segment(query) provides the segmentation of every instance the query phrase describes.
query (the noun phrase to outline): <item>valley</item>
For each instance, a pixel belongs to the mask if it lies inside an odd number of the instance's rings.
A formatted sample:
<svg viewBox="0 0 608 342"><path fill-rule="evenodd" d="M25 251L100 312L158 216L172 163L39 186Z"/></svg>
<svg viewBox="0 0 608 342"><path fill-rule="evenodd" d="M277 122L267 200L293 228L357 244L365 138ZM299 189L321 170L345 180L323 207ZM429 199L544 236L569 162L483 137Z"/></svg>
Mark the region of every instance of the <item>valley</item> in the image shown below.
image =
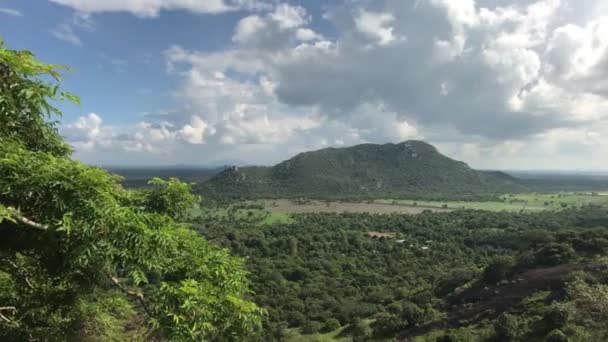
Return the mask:
<svg viewBox="0 0 608 342"><path fill-rule="evenodd" d="M458 162L443 158L433 146L418 142L400 144L370 145L348 149L310 152L270 168L229 167L191 185L203 200L190 213L190 222L207 240L245 259L254 294L251 299L268 313L264 321L263 338L267 341L307 342L326 341L415 341L419 342L458 341L547 341L551 335L565 334L575 341L602 341L608 334L603 328L592 331L582 327L583 314L573 309L579 299L571 288L589 286L584 290L601 292L608 277L608 262L603 255L608 248L608 184L604 178L594 176L510 176L496 171L479 173ZM385 152L390 160L400 148L416 149L414 160L409 149L405 162L394 170L382 162ZM344 179L336 175L347 172L349 163L366 165ZM568 315L566 322L548 323L553 315ZM387 182L398 186L370 188L370 183ZM438 172L437 159L450 171ZM395 172L403 168L405 177Z"/></svg>
<svg viewBox="0 0 608 342"><path fill-rule="evenodd" d="M404 1L160 0L54 0L6 2L0 9L0 342L603 342L608 341L608 87L608 7L599 0Z"/></svg>

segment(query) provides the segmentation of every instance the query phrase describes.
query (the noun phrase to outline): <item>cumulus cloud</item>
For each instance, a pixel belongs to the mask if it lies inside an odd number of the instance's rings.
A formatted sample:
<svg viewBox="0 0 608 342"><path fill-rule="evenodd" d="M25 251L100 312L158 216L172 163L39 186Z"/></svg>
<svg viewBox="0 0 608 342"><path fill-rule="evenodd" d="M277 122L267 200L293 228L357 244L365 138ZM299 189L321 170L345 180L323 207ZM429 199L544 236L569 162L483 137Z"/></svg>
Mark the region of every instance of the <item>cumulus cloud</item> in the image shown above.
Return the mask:
<svg viewBox="0 0 608 342"><path fill-rule="evenodd" d="M306 27L310 22L310 17L302 6L294 6L286 4L280 4L272 11L263 16L259 15L251 15L243 18L238 22L232 39L242 47L252 49L260 49L268 51L275 51L295 46L300 42L309 42L323 39L322 35L316 32L311 27Z"/></svg>
<svg viewBox="0 0 608 342"><path fill-rule="evenodd" d="M380 45L387 45L395 40L394 33L393 34L394 29L391 25L395 19L393 15L388 13L378 13L368 12L364 10L360 10L359 14L355 18L355 26L359 31L375 41Z"/></svg>
<svg viewBox="0 0 608 342"><path fill-rule="evenodd" d="M397 142L412 138L423 139L436 144L450 156L469 161L473 166L489 168L562 167L601 168L601 155L608 152L608 82L608 15L608 7L599 0L566 1L562 0L521 1L517 0L423 0L417 1L381 0L348 2L332 5L324 16L333 31L328 33L322 31L302 6L282 4L242 17L235 27L231 47L224 51L202 52L174 46L166 50L167 72L179 83L172 96L182 107L175 113L161 117L148 116L137 132L124 136L129 145L162 152L179 145L185 151L214 151L249 162L275 162L299 151L327 146L340 146L368 142ZM164 9L175 8L176 1L171 5L158 5L151 16ZM553 154L564 156L559 158L546 157Z"/></svg>
<svg viewBox="0 0 608 342"><path fill-rule="evenodd" d="M183 10L201 14L213 14L231 11L250 9L248 10L268 8L270 5L262 1L250 0L206 0L202 1L180 0L131 0L127 1L121 0L49 0L52 2L61 5L70 7L80 12L84 13L127 12L142 17L157 17L161 11L170 10Z"/></svg>

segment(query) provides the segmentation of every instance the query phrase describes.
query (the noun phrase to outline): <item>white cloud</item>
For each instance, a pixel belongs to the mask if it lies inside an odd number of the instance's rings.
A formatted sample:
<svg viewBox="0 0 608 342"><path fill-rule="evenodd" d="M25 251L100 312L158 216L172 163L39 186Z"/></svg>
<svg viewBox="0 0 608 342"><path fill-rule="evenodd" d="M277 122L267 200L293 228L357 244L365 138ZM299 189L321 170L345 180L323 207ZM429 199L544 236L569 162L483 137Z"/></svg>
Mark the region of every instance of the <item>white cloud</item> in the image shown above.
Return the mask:
<svg viewBox="0 0 608 342"><path fill-rule="evenodd" d="M209 126L204 120L197 116L191 116L191 122L180 129L179 134L182 139L191 144L200 144L204 143L206 131L209 131ZM211 129L210 134L214 133L214 129Z"/></svg>
<svg viewBox="0 0 608 342"><path fill-rule="evenodd" d="M0 14L3 14L15 17L22 17L23 15L24 14L20 11L15 9L3 7L0 7Z"/></svg>
<svg viewBox="0 0 608 342"><path fill-rule="evenodd" d="M608 152L608 81L608 19L595 10L600 0L586 0L582 3L553 0L521 1L475 1L421 0L413 2L397 0L380 0L372 2L350 2L330 8L326 18L336 31L323 35L311 25L311 17L303 8L291 5L279 5L268 11L244 16L235 27L232 48L223 51L201 52L174 46L166 50L167 72L179 83L172 95L181 108L170 115L145 117L144 122L134 128L101 127L94 137L84 135L98 146L128 151L145 151L169 160L205 153L257 163L276 162L296 152L327 146L344 146L365 142L396 142L414 138L428 140L453 157L469 161L473 166L487 168L604 168L601 157ZM152 15L170 7L158 5Z"/></svg>
<svg viewBox="0 0 608 342"><path fill-rule="evenodd" d="M307 24L309 20L306 17L306 11L303 7L297 6L293 6L286 4L279 4L275 9L273 13L270 14L270 18L279 24L279 28L283 30L297 28Z"/></svg>
<svg viewBox="0 0 608 342"><path fill-rule="evenodd" d="M297 32L296 30L296 35L297 39L304 42L316 40L321 40L322 38L323 37L311 29L307 28L298 28Z"/></svg>
<svg viewBox="0 0 608 342"><path fill-rule="evenodd" d="M272 11L263 16L257 15L251 15L243 18L238 22L232 40L237 43L242 47L271 51L276 51L290 47L296 46L302 42L308 42L323 39L322 35L316 32L311 27L306 27L310 22L310 18L305 9L299 6L293 6L286 4L280 4Z"/></svg>
<svg viewBox="0 0 608 342"><path fill-rule="evenodd" d="M233 40L237 42L245 42L250 39L261 30L265 29L267 24L266 21L257 15L252 15L244 18L240 20L236 27L234 37L233 35Z"/></svg>
<svg viewBox="0 0 608 342"><path fill-rule="evenodd" d="M391 25L395 20L394 15L387 13L375 13L364 10L360 10L358 16L354 18L356 27L360 32L375 40L380 45L387 45L395 40L394 29Z"/></svg>
<svg viewBox="0 0 608 342"><path fill-rule="evenodd" d="M82 31L87 32L93 31L94 23L90 15L86 14L79 14L81 13L73 15L69 18L63 21L56 27L50 32L54 37L58 39L69 43L78 46L82 46L83 44L78 34L78 33Z"/></svg>
<svg viewBox="0 0 608 342"><path fill-rule="evenodd" d="M203 0L199 1L187 0L81 0L49 0L57 4L70 7L80 12L85 13L126 12L142 17L158 17L161 11L178 10L183 10L201 14L214 14L231 11L242 10L267 9L270 5L262 1L248 0Z"/></svg>

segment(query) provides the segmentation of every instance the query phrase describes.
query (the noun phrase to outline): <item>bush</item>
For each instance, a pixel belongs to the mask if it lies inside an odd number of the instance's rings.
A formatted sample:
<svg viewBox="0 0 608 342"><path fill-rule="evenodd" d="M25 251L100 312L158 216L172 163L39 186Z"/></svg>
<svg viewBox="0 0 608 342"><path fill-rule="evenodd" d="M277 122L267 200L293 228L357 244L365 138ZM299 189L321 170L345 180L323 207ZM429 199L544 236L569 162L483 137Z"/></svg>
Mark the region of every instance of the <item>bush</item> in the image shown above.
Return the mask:
<svg viewBox="0 0 608 342"><path fill-rule="evenodd" d="M567 336L560 330L556 329L552 331L547 335L546 340L548 342L566 342L569 340Z"/></svg>
<svg viewBox="0 0 608 342"><path fill-rule="evenodd" d="M442 336L436 338L435 342L460 342L458 338L453 335L449 334L446 334Z"/></svg>
<svg viewBox="0 0 608 342"><path fill-rule="evenodd" d="M359 319L354 319L350 324L350 328L353 338L353 342L368 341L372 334L372 329L362 321Z"/></svg>
<svg viewBox="0 0 608 342"><path fill-rule="evenodd" d="M413 303L404 303L401 317L403 321L407 322L407 325L415 325L421 323L424 316L424 311L417 305Z"/></svg>
<svg viewBox="0 0 608 342"><path fill-rule="evenodd" d="M303 325L301 330L303 334L315 334L319 332L321 328L321 324L317 321L308 321Z"/></svg>
<svg viewBox="0 0 608 342"><path fill-rule="evenodd" d="M458 287L470 281L478 276L479 272L476 268L460 268L452 271L448 274L440 279L435 286L434 293L439 296L443 296L448 294L454 291Z"/></svg>
<svg viewBox="0 0 608 342"><path fill-rule="evenodd" d="M543 318L545 325L549 331L552 330L559 329L566 325L568 319L568 315L567 311L557 308L553 308L545 314Z"/></svg>
<svg viewBox="0 0 608 342"><path fill-rule="evenodd" d="M328 319L323 326L322 331L326 333L329 332L339 329L341 325L340 326L340 322L336 319L332 318L330 319Z"/></svg>
<svg viewBox="0 0 608 342"><path fill-rule="evenodd" d="M492 283L498 282L504 279L506 279L509 274L511 269L514 265L514 261L512 257L508 256L498 256L493 259L483 270L483 279L485 282Z"/></svg>
<svg viewBox="0 0 608 342"><path fill-rule="evenodd" d="M494 324L495 336L496 341L501 342L507 342L516 340L519 334L519 325L516 317L508 314L502 314Z"/></svg>
<svg viewBox="0 0 608 342"><path fill-rule="evenodd" d="M573 260L577 256L574 250L569 244L561 243L551 243L538 250L535 254L535 261L537 265L548 266L554 266L562 264Z"/></svg>
<svg viewBox="0 0 608 342"><path fill-rule="evenodd" d="M391 335L404 329L408 327L409 322L398 317L394 315L389 314L385 314L377 318L375 322L371 326L375 335L384 336Z"/></svg>

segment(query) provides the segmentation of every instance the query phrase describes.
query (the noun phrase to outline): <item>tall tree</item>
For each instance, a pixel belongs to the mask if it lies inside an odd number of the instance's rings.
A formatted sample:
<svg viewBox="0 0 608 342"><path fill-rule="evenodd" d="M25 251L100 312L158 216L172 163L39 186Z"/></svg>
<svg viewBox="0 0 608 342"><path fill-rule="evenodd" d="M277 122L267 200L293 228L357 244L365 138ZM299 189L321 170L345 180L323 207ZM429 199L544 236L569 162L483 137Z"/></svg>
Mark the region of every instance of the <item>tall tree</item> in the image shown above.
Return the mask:
<svg viewBox="0 0 608 342"><path fill-rule="evenodd" d="M71 150L56 129L61 113L52 104L59 100L79 101L75 95L60 91L60 70L67 67L41 63L30 52L10 50L0 41L0 237L0 340L16 341L33 340L122 340L138 338L148 340L252 340L259 330L261 310L246 299L251 294L242 261L211 245L187 225L178 222L197 201L187 185L174 179L166 181L155 179L151 190L140 192L127 191L119 185L119 178L99 168L87 166L70 158ZM133 323L139 323L146 329L132 329Z"/></svg>

